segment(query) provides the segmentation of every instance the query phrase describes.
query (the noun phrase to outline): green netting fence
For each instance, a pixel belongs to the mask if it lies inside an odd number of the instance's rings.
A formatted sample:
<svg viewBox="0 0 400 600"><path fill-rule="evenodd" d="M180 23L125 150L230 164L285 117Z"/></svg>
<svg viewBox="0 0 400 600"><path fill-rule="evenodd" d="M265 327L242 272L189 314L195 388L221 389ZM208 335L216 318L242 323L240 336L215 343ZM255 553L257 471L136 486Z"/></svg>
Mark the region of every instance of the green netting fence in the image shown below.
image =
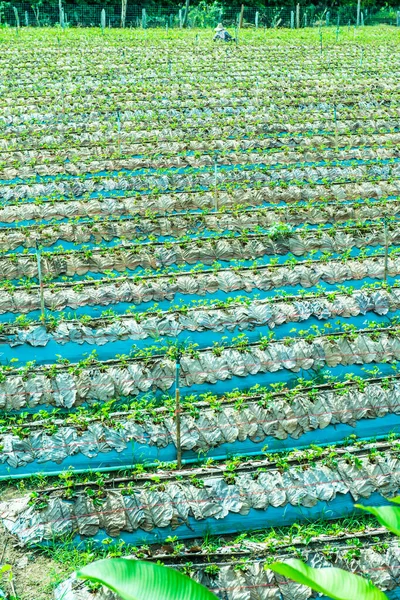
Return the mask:
<svg viewBox="0 0 400 600"><path fill-rule="evenodd" d="M12 3L0 2L0 26L16 26L18 20L20 26L49 26L60 25L66 27L99 27L102 19L101 13L103 9L102 5L76 5L63 2L61 12L58 6L44 3L33 5L28 2L18 2ZM357 4L332 9L312 6L308 7L266 7L258 9L244 6L242 27L260 27L264 28L283 27L337 26L357 25ZM148 8L127 2L124 27L145 28L159 27L170 28L181 28L184 24L185 8L173 9L160 7ZM210 6L202 4L190 7L188 14L187 27L192 28L214 27L221 20L226 26L235 27L240 21L240 6L225 8L215 2ZM375 25L381 23L400 26L400 8L387 8L379 10L362 9L358 17L358 25ZM121 2L108 4L104 7L103 20L107 28L121 27Z"/></svg>

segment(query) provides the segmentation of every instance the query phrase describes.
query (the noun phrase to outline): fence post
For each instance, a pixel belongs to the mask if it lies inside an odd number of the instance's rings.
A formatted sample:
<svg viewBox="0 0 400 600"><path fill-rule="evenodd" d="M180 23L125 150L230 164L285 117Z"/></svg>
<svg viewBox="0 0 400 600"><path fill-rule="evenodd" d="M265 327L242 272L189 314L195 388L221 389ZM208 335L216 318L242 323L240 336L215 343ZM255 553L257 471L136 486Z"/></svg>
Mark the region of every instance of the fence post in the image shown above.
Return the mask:
<svg viewBox="0 0 400 600"><path fill-rule="evenodd" d="M399 27L400 25L400 11L397 11L396 18L396 26Z"/></svg>
<svg viewBox="0 0 400 600"><path fill-rule="evenodd" d="M188 17L189 11L190 0L186 0L185 6L185 10L183 18L183 28L186 28L187 26Z"/></svg>
<svg viewBox="0 0 400 600"><path fill-rule="evenodd" d="M39 14L39 8L37 7L35 11L35 8L32 4L32 9L35 16L36 22L38 27L39 25L40 27Z"/></svg>
<svg viewBox="0 0 400 600"><path fill-rule="evenodd" d="M179 27L182 28L183 22L182 15L182 11L183 10L179 9L179 14L178 12L179 18Z"/></svg>
<svg viewBox="0 0 400 600"><path fill-rule="evenodd" d="M307 21L307 12L305 12L304 15L304 27L306 28L308 24Z"/></svg>
<svg viewBox="0 0 400 600"><path fill-rule="evenodd" d="M364 15L362 11L361 11L360 15L361 19L361 26L364 26Z"/></svg>
<svg viewBox="0 0 400 600"><path fill-rule="evenodd" d="M121 7L121 27L124 28L125 28L126 20L127 2L127 0L122 0Z"/></svg>
<svg viewBox="0 0 400 600"><path fill-rule="evenodd" d="M300 6L299 2L296 6L296 28L299 29L300 27Z"/></svg>
<svg viewBox="0 0 400 600"><path fill-rule="evenodd" d="M259 13L260 12L256 11L255 16L255 27L258 28L259 20Z"/></svg>
<svg viewBox="0 0 400 600"><path fill-rule="evenodd" d="M239 29L241 29L243 25L244 6L244 4L242 4L241 7L239 22Z"/></svg>
<svg viewBox="0 0 400 600"><path fill-rule="evenodd" d="M330 11L328 11L326 15L326 26L329 27L330 21Z"/></svg>
<svg viewBox="0 0 400 600"><path fill-rule="evenodd" d="M294 29L294 11L291 11L290 16L290 25L291 29Z"/></svg>
<svg viewBox="0 0 400 600"><path fill-rule="evenodd" d="M360 20L361 4L361 0L358 0L357 3L357 20L356 22L357 28L360 24Z"/></svg>
<svg viewBox="0 0 400 600"><path fill-rule="evenodd" d="M16 7L14 5L13 7L14 14L15 16L16 24L17 34L20 27L20 23L18 11Z"/></svg>
<svg viewBox="0 0 400 600"><path fill-rule="evenodd" d="M106 13L104 7L101 12L101 27L103 34L106 27Z"/></svg>
<svg viewBox="0 0 400 600"><path fill-rule="evenodd" d="M144 7L142 10L142 28L145 29L147 25L147 19L146 10Z"/></svg>
<svg viewBox="0 0 400 600"><path fill-rule="evenodd" d="M25 11L25 26L28 27L29 27L29 16L27 11Z"/></svg>

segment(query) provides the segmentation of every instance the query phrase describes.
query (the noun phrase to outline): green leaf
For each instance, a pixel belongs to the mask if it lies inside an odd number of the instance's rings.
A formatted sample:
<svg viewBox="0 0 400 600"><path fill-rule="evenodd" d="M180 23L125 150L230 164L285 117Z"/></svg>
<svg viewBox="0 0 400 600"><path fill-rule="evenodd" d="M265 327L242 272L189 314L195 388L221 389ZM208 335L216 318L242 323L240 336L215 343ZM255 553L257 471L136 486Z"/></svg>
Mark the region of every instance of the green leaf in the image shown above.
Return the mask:
<svg viewBox="0 0 400 600"><path fill-rule="evenodd" d="M327 568L315 569L305 564L300 560L294 559L290 559L285 563L276 562L268 566L269 569L292 580L309 587L314 590L324 594L335 600L388 600L386 595L366 579L362 577L337 568Z"/></svg>
<svg viewBox="0 0 400 600"><path fill-rule="evenodd" d="M397 497L390 498L389 500L394 503L399 504L400 504L400 496L395 496Z"/></svg>
<svg viewBox="0 0 400 600"><path fill-rule="evenodd" d="M207 589L186 576L173 569L148 562L120 558L99 560L88 565L77 572L77 577L100 583L120 595L123 600L216 600L216 596Z"/></svg>
<svg viewBox="0 0 400 600"><path fill-rule="evenodd" d="M374 515L378 519L379 523L388 529L388 530L397 535L400 536L400 508L395 507L391 506L371 507L367 507L362 505L356 504L355 507L361 509ZM400 504L400 498L399 501Z"/></svg>

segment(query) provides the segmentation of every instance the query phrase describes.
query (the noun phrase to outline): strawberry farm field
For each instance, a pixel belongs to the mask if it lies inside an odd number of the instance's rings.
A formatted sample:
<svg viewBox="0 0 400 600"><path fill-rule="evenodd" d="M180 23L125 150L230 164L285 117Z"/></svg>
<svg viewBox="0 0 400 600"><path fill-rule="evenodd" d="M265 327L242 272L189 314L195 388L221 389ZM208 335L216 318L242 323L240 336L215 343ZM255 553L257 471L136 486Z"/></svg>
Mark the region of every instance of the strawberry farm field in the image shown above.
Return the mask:
<svg viewBox="0 0 400 600"><path fill-rule="evenodd" d="M398 27L346 27L296 30L244 28L235 43L213 43L211 30L0 28L0 555L0 588L14 600L117 600L116 594L75 579L73 571L99 557L134 556L178 568L212 590L222 600L305 600L317 594L270 571L267 563L292 556L315 566L334 565L368 577L393 600L400 597L400 549L397 539L353 504L381 505L400 492L400 55Z"/></svg>

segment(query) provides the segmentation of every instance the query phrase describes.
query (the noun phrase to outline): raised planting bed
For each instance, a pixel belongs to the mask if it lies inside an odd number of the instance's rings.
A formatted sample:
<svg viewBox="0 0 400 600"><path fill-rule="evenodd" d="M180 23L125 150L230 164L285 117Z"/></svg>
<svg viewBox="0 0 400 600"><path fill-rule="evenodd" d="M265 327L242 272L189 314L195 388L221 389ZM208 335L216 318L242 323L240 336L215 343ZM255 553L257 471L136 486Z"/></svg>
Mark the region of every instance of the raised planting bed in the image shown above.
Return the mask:
<svg viewBox="0 0 400 600"><path fill-rule="evenodd" d="M221 459L234 455L251 456L263 451L274 452L317 445L327 446L348 437L361 439L379 439L397 430L400 425L400 381L397 377L361 379L309 387L299 385L289 390L283 386L280 392L259 388L245 392L233 392L222 397L209 395L183 397L180 431L183 460L188 463L200 462L206 457ZM139 463L152 464L177 461L177 442L174 398L163 397L162 401L147 399L141 404L134 400L128 410L116 411L113 403L95 405L69 414L55 410L41 411L30 418L24 415L14 419L10 425L0 427L0 479L26 477L35 473L62 474L64 468L74 466L74 472L83 472L88 469L108 471L130 468Z"/></svg>
<svg viewBox="0 0 400 600"><path fill-rule="evenodd" d="M396 495L400 488L399 443L395 440L349 446L296 450L286 455L270 456L260 460L244 460L238 457L221 464L208 464L201 468L188 468L182 471L164 471L159 468L153 473L143 473L143 467L136 476L113 478L110 485L99 475L85 483L75 482L72 473L63 477L63 485L44 489L0 503L0 518L4 526L23 544L53 544L67 536L76 544L83 544L89 540L98 544L108 537L117 538L136 545L151 542L159 542L172 534L180 539L194 538L213 532L217 526L220 534L272 527L277 523L281 526L311 519L333 519L355 513L354 502L361 499L365 505L386 504L386 498Z"/></svg>

